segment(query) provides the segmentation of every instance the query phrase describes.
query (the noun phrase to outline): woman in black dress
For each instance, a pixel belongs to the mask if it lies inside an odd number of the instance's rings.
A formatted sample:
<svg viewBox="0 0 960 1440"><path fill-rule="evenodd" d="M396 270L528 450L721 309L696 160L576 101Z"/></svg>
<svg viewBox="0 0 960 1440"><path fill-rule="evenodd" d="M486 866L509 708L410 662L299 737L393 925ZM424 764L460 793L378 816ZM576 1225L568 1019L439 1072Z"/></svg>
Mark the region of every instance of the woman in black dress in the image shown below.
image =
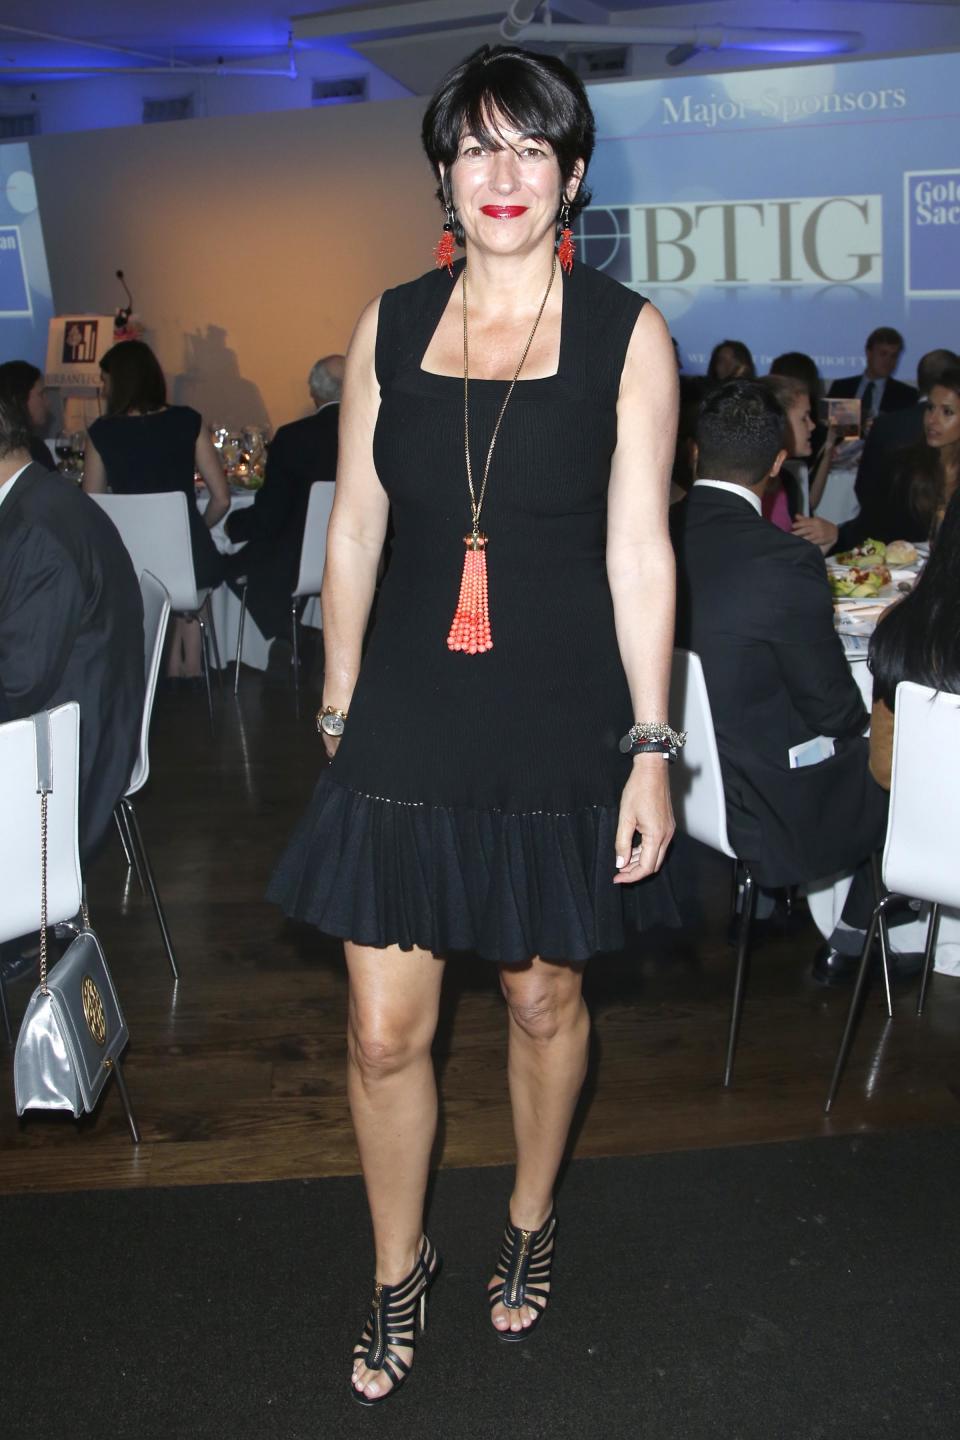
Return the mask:
<svg viewBox="0 0 960 1440"><path fill-rule="evenodd" d="M588 198L583 179L593 146L593 120L581 82L557 60L512 49L481 49L448 77L425 113L424 140L448 219L435 270L375 300L360 317L347 360L336 501L328 533L323 605L326 654L322 722L332 762L276 871L269 893L290 913L344 939L350 984L348 1087L376 1241L376 1292L355 1356L350 1387L361 1404L382 1401L406 1379L422 1305L439 1261L421 1226L437 1104L431 1054L445 957L469 949L497 963L508 1010L509 1077L518 1166L502 1248L489 1289L491 1324L502 1339L524 1339L546 1309L555 1232L553 1187L586 1067L589 1019L580 991L585 960L623 945L626 928L677 920L671 892L659 870L673 831L664 753L677 739L665 726L674 603L674 562L666 524L678 376L669 334L659 313L628 289L570 259L570 222ZM390 506L394 524L392 555L363 664L360 656ZM618 746L636 721L648 739L634 759ZM452 264L452 236L465 240L468 265Z"/></svg>
<svg viewBox="0 0 960 1440"><path fill-rule="evenodd" d="M230 508L229 487L208 431L199 413L190 407L167 405L165 376L152 350L143 341L131 340L118 343L105 353L100 363L106 413L90 425L85 453L83 489L89 493L140 494L179 491L186 495L196 584L201 589L214 589L225 579L224 562L209 533ZM201 672L201 637L198 623L178 617L174 622L167 658L167 676L195 679ZM194 473L199 472L211 496L202 517L197 506Z"/></svg>

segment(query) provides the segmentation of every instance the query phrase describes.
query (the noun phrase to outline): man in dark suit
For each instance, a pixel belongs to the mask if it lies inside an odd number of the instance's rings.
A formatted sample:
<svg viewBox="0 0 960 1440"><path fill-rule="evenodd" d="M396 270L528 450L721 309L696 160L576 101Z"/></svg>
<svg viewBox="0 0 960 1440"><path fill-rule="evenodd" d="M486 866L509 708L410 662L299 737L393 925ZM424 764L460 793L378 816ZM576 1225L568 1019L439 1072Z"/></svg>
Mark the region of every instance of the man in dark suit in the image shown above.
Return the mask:
<svg viewBox="0 0 960 1440"><path fill-rule="evenodd" d="M247 605L251 615L266 639L281 637L285 649L290 622L291 591L296 583L310 488L315 481L335 482L337 465L339 408L345 361L342 355L330 355L317 362L310 374L308 385L316 410L312 415L280 427L269 447L264 483L251 507L231 512L224 525L231 542L246 542L242 550L228 559L228 576L235 587L237 578L247 576Z"/></svg>
<svg viewBox="0 0 960 1440"><path fill-rule="evenodd" d="M913 387L896 380L894 374L904 347L903 336L892 327L877 327L867 338L865 348L866 367L861 375L837 379L831 384L829 396L840 398L859 398L861 402L861 416L864 423L880 414L911 407L917 400L917 392Z"/></svg>
<svg viewBox="0 0 960 1440"><path fill-rule="evenodd" d="M29 430L25 413L0 397L0 722L21 718L72 700L80 705L79 835L81 862L86 863L109 829L113 810L127 788L137 753L145 689L143 614L138 579L117 530L100 508L73 482L30 461Z"/></svg>
<svg viewBox="0 0 960 1440"><path fill-rule="evenodd" d="M696 480L686 501L673 507L672 518L678 568L677 643L701 656L712 709L723 776L731 844L765 890L812 881L840 872L858 872L839 927L817 958L814 975L828 984L847 977L859 951L871 907L868 858L883 842L887 798L868 771L867 713L834 628L832 602L822 558L816 548L762 520L761 496L785 459L783 411L770 391L756 382L735 381L704 400L697 426ZM803 768L791 768L790 750L824 737L835 753Z"/></svg>
<svg viewBox="0 0 960 1440"><path fill-rule="evenodd" d="M901 537L889 532L888 515L896 474L898 452L924 442L923 419L930 391L945 371L960 364L960 359L949 349L937 349L924 355L918 363L917 377L918 387L916 402L908 407L888 411L877 416L866 437L855 484L860 510L853 518L838 526L823 518L798 516L793 531L818 545L827 553L832 549L845 551L871 537L888 542Z"/></svg>

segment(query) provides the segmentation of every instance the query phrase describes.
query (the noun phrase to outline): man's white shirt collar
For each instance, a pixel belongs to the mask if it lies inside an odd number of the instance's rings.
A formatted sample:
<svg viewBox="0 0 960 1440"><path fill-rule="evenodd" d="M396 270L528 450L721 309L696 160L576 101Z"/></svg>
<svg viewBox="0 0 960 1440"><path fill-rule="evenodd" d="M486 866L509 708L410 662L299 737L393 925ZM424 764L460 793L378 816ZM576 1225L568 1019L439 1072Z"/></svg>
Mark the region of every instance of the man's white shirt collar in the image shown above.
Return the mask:
<svg viewBox="0 0 960 1440"><path fill-rule="evenodd" d="M696 479L694 487L714 488L730 492L751 504L759 516L763 514L760 498L751 491L742 486L733 483L708 479Z"/></svg>
<svg viewBox="0 0 960 1440"><path fill-rule="evenodd" d="M28 464L22 467L2 485L0 485L0 506L8 496L16 482L32 462L28 462Z"/></svg>

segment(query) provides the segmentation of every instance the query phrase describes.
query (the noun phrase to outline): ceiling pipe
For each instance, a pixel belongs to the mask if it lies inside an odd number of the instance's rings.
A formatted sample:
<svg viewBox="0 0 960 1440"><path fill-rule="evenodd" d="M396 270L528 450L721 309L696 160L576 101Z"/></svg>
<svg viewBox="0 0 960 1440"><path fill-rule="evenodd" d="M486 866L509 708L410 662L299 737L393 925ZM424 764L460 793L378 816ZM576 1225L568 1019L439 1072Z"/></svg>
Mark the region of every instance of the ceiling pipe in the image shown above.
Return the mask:
<svg viewBox="0 0 960 1440"><path fill-rule="evenodd" d="M41 40L124 55L129 57L149 60L159 64L164 64L164 56L113 45L16 26L0 22L0 31L17 35L26 38ZM174 66L179 62L171 61L170 65Z"/></svg>
<svg viewBox="0 0 960 1440"><path fill-rule="evenodd" d="M513 0L509 10L501 23L500 34L508 43L518 38L530 25L536 13L540 6L541 0Z"/></svg>
<svg viewBox="0 0 960 1440"><path fill-rule="evenodd" d="M697 50L733 50L804 55L851 53L863 47L864 39L862 32L776 28L751 28L728 26L712 28L605 25L586 25L524 22L523 14L537 12L537 0L517 0L500 25L500 36L508 42L514 41L587 45L692 46Z"/></svg>
<svg viewBox="0 0 960 1440"><path fill-rule="evenodd" d="M144 66L55 66L51 67L35 66L0 66L0 75L23 75L53 79L61 78L81 78L85 76L147 75L180 76L194 75L227 78L274 78L297 79L298 74L292 61L287 69L236 67L226 65L191 65L187 64Z"/></svg>

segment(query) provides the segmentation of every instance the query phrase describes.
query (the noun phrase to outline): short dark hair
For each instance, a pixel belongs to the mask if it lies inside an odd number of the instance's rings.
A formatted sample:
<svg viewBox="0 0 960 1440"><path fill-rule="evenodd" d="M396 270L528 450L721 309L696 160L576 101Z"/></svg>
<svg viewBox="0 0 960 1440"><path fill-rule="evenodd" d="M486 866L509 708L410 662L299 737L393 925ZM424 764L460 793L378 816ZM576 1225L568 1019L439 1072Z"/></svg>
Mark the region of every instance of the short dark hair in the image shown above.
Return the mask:
<svg viewBox="0 0 960 1440"><path fill-rule="evenodd" d="M128 340L117 343L105 353L100 362L101 371L109 377L107 400L107 413L111 415L126 414L132 409L147 413L162 409L166 404L166 384L161 367L150 347L140 340Z"/></svg>
<svg viewBox="0 0 960 1440"><path fill-rule="evenodd" d="M5 459L12 453L28 449L31 441L29 422L25 406L4 389L0 394L0 459Z"/></svg>
<svg viewBox="0 0 960 1440"><path fill-rule="evenodd" d="M482 145L499 150L504 143L491 127L492 116L499 115L524 136L546 141L555 153L564 186L571 180L577 160L583 160L585 174L595 145L595 121L583 84L572 70L555 57L508 46L481 46L447 75L427 106L422 125L422 145L439 180L441 164L447 172L458 156L462 134L468 130ZM575 199L569 203L572 219L589 203L590 193L582 178ZM450 203L445 181L441 180L436 193L443 205ZM463 232L455 216L454 227L457 240L462 243Z"/></svg>
<svg viewBox="0 0 960 1440"><path fill-rule="evenodd" d="M920 394L927 395L932 387L938 382L942 374L951 370L960 368L960 358L952 351L945 349L936 349L923 355L918 363L917 378Z"/></svg>
<svg viewBox="0 0 960 1440"><path fill-rule="evenodd" d="M896 345L901 352L905 346L904 338L894 327L882 326L873 330L867 338L865 348L869 350L878 344Z"/></svg>
<svg viewBox="0 0 960 1440"><path fill-rule="evenodd" d="M783 449L786 426L785 412L770 388L758 381L734 380L724 384L707 396L701 404L696 430L698 452L697 477L723 480L748 485L755 485L769 472L779 452Z"/></svg>
<svg viewBox="0 0 960 1440"><path fill-rule="evenodd" d="M752 380L756 378L755 364L751 351L744 341L725 339L714 346L708 367L707 374L709 379L716 380L715 368L720 352L729 348L738 364L746 367L747 374L739 378Z"/></svg>
<svg viewBox="0 0 960 1440"><path fill-rule="evenodd" d="M42 372L32 363L22 360L11 360L0 365L0 394L9 397L25 408L30 394L37 382L43 378Z"/></svg>

